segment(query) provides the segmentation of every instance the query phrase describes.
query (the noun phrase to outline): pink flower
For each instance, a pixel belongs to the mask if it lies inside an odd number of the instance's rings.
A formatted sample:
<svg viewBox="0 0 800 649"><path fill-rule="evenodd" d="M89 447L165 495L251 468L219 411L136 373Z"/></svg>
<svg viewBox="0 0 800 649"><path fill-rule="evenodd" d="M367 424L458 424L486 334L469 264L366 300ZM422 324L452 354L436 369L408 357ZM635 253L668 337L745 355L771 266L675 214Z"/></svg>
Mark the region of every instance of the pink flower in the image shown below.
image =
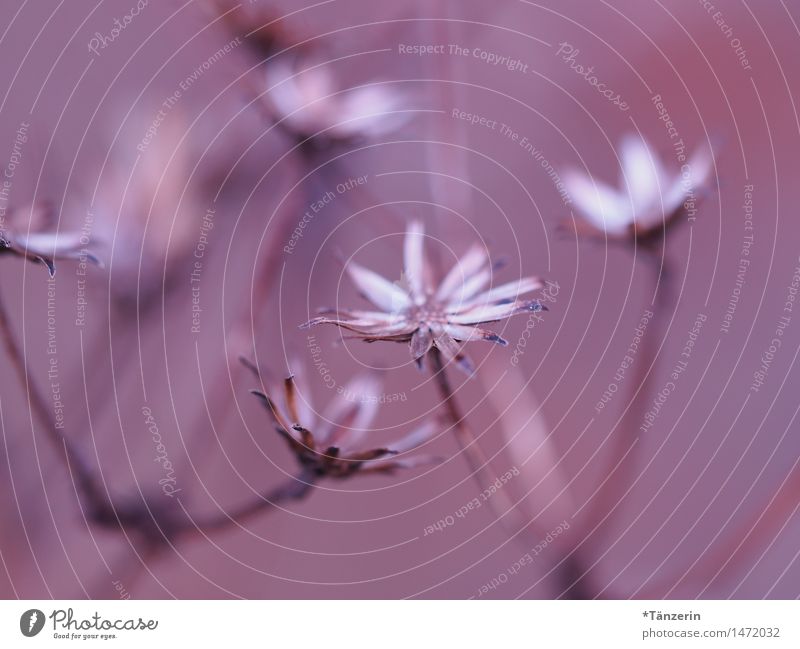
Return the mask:
<svg viewBox="0 0 800 649"><path fill-rule="evenodd" d="M0 222L0 253L12 254L33 262L46 265L51 276L55 275L55 259L88 260L99 265L103 265L86 247L79 232L59 232L56 227L53 209L48 203L40 202L12 211L9 216L10 226Z"/></svg>
<svg viewBox="0 0 800 649"><path fill-rule="evenodd" d="M431 272L423 251L424 231L422 223L414 220L406 233L404 248L404 283L394 283L354 262L347 263L346 271L363 296L380 310L353 310L323 311L326 315L314 319L301 326L305 328L320 324L333 324L355 333L357 337L369 342L381 340L409 343L412 357L421 367L424 356L434 347L440 351L448 362L455 360L466 373L474 371L472 364L462 352L460 342L482 340L506 346L507 342L497 334L479 325L503 320L517 314L547 309L537 300L520 299L520 296L542 288L543 281L536 277L527 277L489 289L493 268L484 247L474 244L435 288L429 281Z"/></svg>
<svg viewBox="0 0 800 649"><path fill-rule="evenodd" d="M707 150L700 150L677 172L666 172L658 157L641 137L631 135L623 139L621 146L622 167L618 189L576 170L570 170L564 176L564 182L584 220L572 226L580 233L623 239L658 235L677 220L678 215L692 207L700 190L709 182L713 159Z"/></svg>
<svg viewBox="0 0 800 649"><path fill-rule="evenodd" d="M319 137L330 141L342 141L358 137L375 138L395 130L406 121L408 113L402 111L399 95L384 84L364 85L349 89L337 88L332 71L322 63L298 71L297 59L285 56L267 64L267 100L280 125L302 140Z"/></svg>
<svg viewBox="0 0 800 649"><path fill-rule="evenodd" d="M301 466L312 478L346 478L356 474L391 473L399 469L408 469L438 462L438 458L426 456L399 457L429 441L440 429L433 421L427 421L387 447L372 447L364 445L364 439L378 412L378 398L381 388L381 382L371 375L362 375L347 383L339 399L335 400L319 416L312 410L305 399L308 393L298 388L294 375L284 379L279 400L259 390L251 390L264 404L274 420L276 430L285 441ZM249 363L244 363L260 378L258 370Z"/></svg>

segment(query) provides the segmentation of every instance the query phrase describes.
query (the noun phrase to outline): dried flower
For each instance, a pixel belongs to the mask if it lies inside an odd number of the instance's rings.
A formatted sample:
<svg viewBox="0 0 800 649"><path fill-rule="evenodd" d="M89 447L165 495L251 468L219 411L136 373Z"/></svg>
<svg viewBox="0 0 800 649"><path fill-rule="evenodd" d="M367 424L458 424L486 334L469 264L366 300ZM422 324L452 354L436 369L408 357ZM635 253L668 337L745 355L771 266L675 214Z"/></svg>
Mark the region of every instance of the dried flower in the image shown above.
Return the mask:
<svg viewBox="0 0 800 649"><path fill-rule="evenodd" d="M700 150L683 166L681 172L669 173L665 171L656 153L639 136L627 136L621 143L622 166L618 190L579 171L572 170L564 174L564 182L585 220L570 225L580 234L609 237L622 240L655 238L661 235L667 227L675 223L682 212L693 210L700 190L709 180L713 160L707 150Z"/></svg>
<svg viewBox="0 0 800 649"><path fill-rule="evenodd" d="M527 277L489 289L493 269L484 246L474 244L434 289L429 280L431 272L423 250L424 230L421 222L415 221L409 225L404 244L404 282L394 283L354 262L346 264L346 270L364 298L369 301L381 311L345 310L326 310L324 315L311 320L301 327L308 327L320 324L333 324L355 333L357 337L369 342L381 340L410 343L411 356L421 367L425 355L434 347L442 353L446 361L455 361L469 374L474 371L472 364L462 352L459 342L482 340L506 346L507 342L497 334L478 325L500 321L520 313L547 310L538 300L525 300L518 297L544 287L543 281L536 277Z"/></svg>
<svg viewBox="0 0 800 649"><path fill-rule="evenodd" d="M322 142L344 141L358 137L374 138L395 130L407 119L408 113L402 111L399 95L384 84L364 85L345 90L337 88L333 73L322 63L299 70L296 57L283 56L267 64L267 101L280 125L288 130L297 138L304 141L310 138L322 138Z"/></svg>
<svg viewBox="0 0 800 649"><path fill-rule="evenodd" d="M346 385L340 398L333 401L321 415L317 416L308 405L296 383L295 375L284 379L280 403L264 392L251 390L264 404L272 416L277 430L303 469L313 477L341 479L357 474L391 473L399 469L407 469L438 462L437 458L430 456L396 457L420 446L431 439L440 430L434 421L428 421L387 447L364 447L364 438L378 411L379 406L377 396L381 388L380 381L371 375L363 375L352 380ZM249 362L243 362L258 375L258 371Z"/></svg>
<svg viewBox="0 0 800 649"><path fill-rule="evenodd" d="M81 232L59 232L56 226L53 209L48 203L38 202L24 208L14 210L9 215L12 227L6 227L4 223L0 223L0 253L13 254L33 262L46 265L52 277L55 273L55 259L87 260L99 265L103 265L92 253L87 250Z"/></svg>

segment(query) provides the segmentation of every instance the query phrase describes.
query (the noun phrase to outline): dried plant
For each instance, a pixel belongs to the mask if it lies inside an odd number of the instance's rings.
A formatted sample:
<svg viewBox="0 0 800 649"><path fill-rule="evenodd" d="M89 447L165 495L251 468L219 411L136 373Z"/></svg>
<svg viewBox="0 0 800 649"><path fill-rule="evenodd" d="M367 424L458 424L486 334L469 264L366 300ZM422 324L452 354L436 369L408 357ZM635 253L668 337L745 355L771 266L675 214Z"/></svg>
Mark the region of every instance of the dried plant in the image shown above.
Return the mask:
<svg viewBox="0 0 800 649"><path fill-rule="evenodd" d="M266 91L264 99L277 124L299 142L320 148L360 138L373 139L394 131L407 121L409 113L403 111L404 104L400 95L389 86L377 82L349 88L340 88L329 64L289 55L283 55L269 62L266 68Z"/></svg>
<svg viewBox="0 0 800 649"><path fill-rule="evenodd" d="M28 401L28 409L32 420L36 420L59 457L65 462L68 472L75 476L80 496L85 499L84 510L97 513L109 504L89 466L71 439L57 423L47 398L32 380L27 361L19 345L3 300L0 296L0 335L10 360L10 365ZM54 226L54 213L49 204L41 202L24 209L14 210L10 215L15 229L5 229L0 240L3 246L0 251L46 266L51 278L55 273L55 260L89 261L97 265L102 265L99 259L88 250L89 240L78 233L60 234Z"/></svg>
<svg viewBox="0 0 800 649"><path fill-rule="evenodd" d="M693 217L710 181L713 162L710 152L703 148L698 149L679 172L667 173L659 158L646 141L636 135L627 135L620 144L621 169L618 190L595 178L574 170L564 173L564 181L584 219L569 225L582 238L612 241L635 250L641 245L652 268L652 301L648 306L655 311L672 309L671 277L668 262L662 255L667 236L682 215ZM586 529L607 532L621 501L631 488L638 454L635 433L643 416L650 392L651 379L656 375L657 353L656 347L660 326L665 320L657 319L644 336L631 380L631 394L619 422L609 458L607 474L593 495L586 516ZM578 586L585 589L594 576L588 572L580 576Z"/></svg>
<svg viewBox="0 0 800 649"><path fill-rule="evenodd" d="M337 479L348 478L356 474L387 473L437 462L438 458L429 456L398 457L430 441L440 428L434 421L428 421L387 447L365 447L365 437L378 412L377 396L381 390L381 382L373 375L363 375L352 380L344 388L342 398L333 401L321 415L317 416L299 393L309 394L306 389L298 390L295 375L287 378L283 381L282 402L258 390L250 391L261 400L274 420L275 428L296 458L306 479L332 478Z"/></svg>
<svg viewBox="0 0 800 649"><path fill-rule="evenodd" d="M380 311L346 310L322 310L325 314L301 325L305 328L321 324L332 324L352 332L367 342L384 341L409 343L412 358L422 367L426 355L434 348L443 354L447 362L454 362L469 375L475 370L459 343L481 340L505 346L507 342L499 335L480 326L504 320L518 314L546 310L539 300L519 299L524 295L543 288L544 282L536 277L528 277L491 288L493 269L484 247L476 244L459 260L437 286L431 284L431 267L424 255L424 228L420 221L412 221L405 236L403 281L394 283L351 260L344 268L363 297Z"/></svg>
<svg viewBox="0 0 800 649"><path fill-rule="evenodd" d="M315 484L323 479L344 480L358 475L383 474L438 463L440 458L430 455L406 455L429 442L441 429L435 421L427 421L388 446L370 446L365 439L380 407L376 398L381 389L381 382L373 375L362 375L351 380L321 414L317 415L309 404L307 387L298 387L298 377L293 375L283 380L282 385L266 392L255 389L251 391L265 406L272 419L275 431L282 437L299 466L299 474L286 484L271 490L253 502L212 519L192 521L192 527L197 530L208 531L236 524L288 500L296 500L307 496ZM242 363L263 383L262 373L250 362L242 358Z"/></svg>
<svg viewBox="0 0 800 649"><path fill-rule="evenodd" d="M152 556L185 538L237 527L245 521L308 498L322 482L386 474L434 465L442 460L426 451L438 434L453 431L475 479L483 490L493 481L491 463L458 404L450 370L453 364L469 378L480 372L486 405L498 415L493 425L504 441L501 453L518 464L521 483L493 495L489 505L512 538L531 531L542 537L567 518L586 533L552 540L552 577L562 597L601 597L609 592L588 557L595 534L607 533L616 510L632 488L636 458L635 435L656 369L658 333L666 319L655 318L638 348L629 397L614 432L608 472L583 508L576 504L575 475L568 474L562 454L531 390L532 378L494 353L479 367L465 354L466 343L482 341L506 347L508 343L492 326L517 315L547 310L540 300L530 297L546 283L535 275L494 286L495 264L483 245L475 244L444 274L426 253L423 222L411 219L406 228L398 282L350 260L343 269L371 308L326 308L300 327L328 324L361 341L407 344L413 364L430 371L445 417L421 422L392 443L382 443L375 431L382 385L374 373L355 377L319 413L312 408L300 364L286 380L270 381L249 361L216 373L204 389L215 400L186 427L194 431L205 425L212 409L221 420L238 406L227 389L250 369L260 386L250 391L268 411L267 434L278 433L297 466L295 474L240 506L225 507L211 516L195 515L180 502L140 493L114 499L94 466L86 462L68 433L56 424L48 393L37 388L17 338L14 324L0 297L0 330L13 372L25 393L33 425L47 437L76 481L82 513L89 524L141 540ZM436 113L381 79L349 86L341 74L346 57L326 61L318 41L333 34L302 28L309 6L282 15L276 6L230 0L202 0L214 23L241 37L237 54L253 65L232 86L252 99L250 118L276 126L268 131L291 138L292 153L277 156L267 175L288 155L309 198L329 168L347 172L348 159L323 160L333 150L384 137L403 127L414 112ZM185 279L206 197L195 185L210 187L209 175L188 187L202 156L185 147L189 116L178 109L129 163L107 157L110 167L96 190L97 230L122 243L113 250L116 305L126 309L154 304L166 281ZM638 133L619 142L620 176L616 186L574 168L561 174L578 216L563 224L580 239L640 250L655 271L650 309L673 309L665 245L680 222L691 221L712 180L713 152L703 146L687 157L675 152L681 170L661 157ZM681 575L673 575L641 592L662 596L691 583L702 594L717 580L748 568L742 563L763 554L797 514L800 469L796 463L769 502L735 525L731 540L718 540ZM56 212L48 203L36 203L0 218L0 252L45 266L52 277L60 259L101 264L80 232L61 231ZM273 289L282 276L282 242L291 236L302 199L295 199L270 226L253 278L254 292L240 312L225 315L225 348L241 353L250 332L265 331ZM432 201L470 216L471 135L463 138L461 120L432 121L426 142ZM476 62L444 56L430 59L435 73L419 80L440 82L436 92L443 107L466 105L469 84L445 82ZM444 19L429 20L430 42L469 42L465 29L476 22ZM371 185L336 202L364 201L364 208L386 199ZM213 152L214 172L229 185L227 157Z"/></svg>
<svg viewBox="0 0 800 649"><path fill-rule="evenodd" d="M636 240L640 243L656 240L679 220L681 214L694 207L689 204L698 201L709 179L713 161L707 149L699 149L686 164L687 172L667 172L655 151L640 136L628 135L620 144L621 169L618 189L598 179L575 170L564 173L564 182L583 219L565 224L583 236L620 241Z"/></svg>
<svg viewBox="0 0 800 649"><path fill-rule="evenodd" d="M539 300L519 298L544 287L544 282L536 277L528 277L490 288L494 268L483 246L474 244L459 260L441 281L434 285L432 265L424 255L424 228L420 221L411 221L404 238L403 281L394 283L353 261L346 264L345 269L363 297L381 311L335 310L301 325L306 328L321 324L332 324L350 332L366 342L385 341L409 344L411 357L421 369L428 356L445 412L477 483L484 490L492 481L490 463L456 403L454 390L446 371L446 365L453 362L470 376L476 369L461 347L467 342L481 340L505 346L507 342L497 334L479 326L504 320L518 314L546 310ZM503 518L510 505L506 496L491 501L495 513L504 526L509 527L509 520Z"/></svg>

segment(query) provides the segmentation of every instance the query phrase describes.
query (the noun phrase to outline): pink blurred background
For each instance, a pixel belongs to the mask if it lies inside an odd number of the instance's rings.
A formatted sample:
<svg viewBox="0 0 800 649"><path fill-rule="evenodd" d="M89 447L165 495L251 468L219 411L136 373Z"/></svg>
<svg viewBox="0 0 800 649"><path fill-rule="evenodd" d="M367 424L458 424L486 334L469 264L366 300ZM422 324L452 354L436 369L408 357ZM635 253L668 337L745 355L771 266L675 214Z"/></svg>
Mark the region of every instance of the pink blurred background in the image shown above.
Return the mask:
<svg viewBox="0 0 800 649"><path fill-rule="evenodd" d="M536 273L558 283L558 295L513 368L510 361L527 321L523 316L500 326L510 348L471 345L479 375L458 383L458 397L499 475L528 461L507 488L532 526L512 541L486 506L432 535L423 532L476 497L476 487L452 437L444 434L430 445L445 463L403 474L323 484L308 498L229 530L180 541L148 556L134 536L86 525L65 464L32 423L24 392L9 371L0 384L3 443L0 447L0 592L4 597L267 598L550 598L565 594L553 568L565 553L575 550L591 597L794 598L800 595L797 403L799 322L793 316L759 392L750 387L776 329L800 254L794 208L800 198L800 123L796 112L800 3L717 2L714 10L689 2L369 2L341 0L320 3L258 2L227 5L196 2L151 2L97 55L87 48L96 31L103 35L136 4L131 0L90 5L4 2L0 165L7 165L20 124L30 123L11 191L10 206L48 199L59 208L62 229L89 226L105 268L88 270L85 323L76 325L80 278L73 263L58 265L55 331L66 428L116 499L162 498L163 471L141 409L150 407L171 461L180 503L193 513L209 514L243 502L285 479L295 468L259 403L248 394L254 379L237 368L240 353L281 376L293 362L305 363L316 405L336 397L314 367L307 332L297 329L320 306L363 304L336 261L340 253L399 280L402 232L409 217L422 217L445 266L477 237L508 263L498 282ZM617 370L652 295L651 275L638 250L580 242L556 228L571 212L542 163L500 131L451 117L454 108L504 123L535 146L556 171L576 166L612 184L618 176L617 142L638 128L669 166L677 164L652 96L660 95L689 151L711 146L717 159L713 182L693 224L682 224L666 241L675 304L658 310L648 330L659 350L647 404L667 381L699 313L707 317L687 368L651 429L637 438L633 487L600 531L586 517L592 495L614 465L613 450L634 378L627 376L605 410L594 409ZM410 118L391 134L307 155L252 100L254 87L262 91L266 54L249 30L282 16L281 45L323 60L342 88L375 81L401 95ZM384 405L375 439L392 439L438 408L429 378L412 367L405 347L346 341L332 328L310 332L338 385L365 367L385 368L386 392L406 398ZM48 392L47 272L5 257L0 285L31 369L30 379ZM744 231L745 186L753 185L754 245L730 329L720 330L736 282ZM454 44L520 60L527 70L509 70L472 56L400 54L399 44ZM204 70L171 107L144 150L136 150L166 99L219 49L238 36L242 41ZM556 53L563 42L580 51L576 59L628 102L627 112L607 100ZM315 217L290 255L277 253L310 203L331 189L338 196ZM207 234L199 291L199 333L193 332L191 262L202 234ZM522 567L513 567L564 519L570 528ZM336 185L361 175L367 182L339 195ZM731 39L747 52L749 71L738 58ZM776 493L782 503L755 524ZM523 452L527 437L545 440ZM213 230L202 219L213 206Z"/></svg>

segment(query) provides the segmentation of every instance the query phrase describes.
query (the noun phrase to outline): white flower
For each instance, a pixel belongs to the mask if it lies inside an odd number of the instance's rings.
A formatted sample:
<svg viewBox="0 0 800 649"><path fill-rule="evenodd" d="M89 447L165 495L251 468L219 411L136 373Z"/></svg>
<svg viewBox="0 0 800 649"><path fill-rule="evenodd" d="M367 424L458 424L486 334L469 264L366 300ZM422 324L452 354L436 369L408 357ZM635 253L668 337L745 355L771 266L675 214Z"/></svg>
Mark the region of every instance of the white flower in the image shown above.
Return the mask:
<svg viewBox="0 0 800 649"><path fill-rule="evenodd" d="M54 210L47 202L38 202L24 208L16 209L9 213L8 219L11 223L7 226L4 222L0 228L0 253L12 254L34 262L46 265L51 276L55 273L55 260L60 259L80 260L85 259L99 265L103 265L92 253L87 250L81 232L58 231L55 223Z"/></svg>
<svg viewBox="0 0 800 649"><path fill-rule="evenodd" d="M618 189L576 170L570 170L563 175L564 183L585 221L575 226L578 232L621 238L652 235L661 232L675 221L677 216L699 198L699 194L709 180L712 164L711 154L705 148L698 151L677 171L667 172L655 152L639 136L628 136L621 142L620 151L622 166Z"/></svg>
<svg viewBox="0 0 800 649"><path fill-rule="evenodd" d="M302 140L313 137L319 137L331 141L343 141L360 136L374 138L395 130L407 119L408 113L402 111L399 95L384 84L364 85L345 90L337 87L333 74L326 65L320 64L299 70L295 59L285 56L267 64L267 99L280 125Z"/></svg>
<svg viewBox="0 0 800 649"><path fill-rule="evenodd" d="M439 462L438 458L428 455L406 455L430 440L441 430L434 421L428 420L393 443L381 448L365 444L365 438L379 410L378 399L382 386L380 381L372 375L361 375L345 385L342 394L332 401L321 415L317 415L307 403L308 391L302 387L298 389L295 375L284 379L282 389L271 390L274 396L255 390L251 390L263 403L272 417L277 431L284 440L302 468L315 478L343 479L356 474L392 473L400 469L408 469ZM242 362L261 379L257 369L247 361Z"/></svg>
<svg viewBox="0 0 800 649"><path fill-rule="evenodd" d="M430 284L431 268L424 256L424 230L421 222L415 221L410 224L405 237L403 281L393 283L374 272L352 261L346 265L346 270L364 298L377 307L378 311L350 310L325 310L326 315L311 320L301 327L308 327L320 324L333 324L353 332L368 343L381 340L410 343L411 357L420 364L432 347L436 347L447 361L456 361L467 374L473 371L472 364L462 352L459 342L482 340L507 346L506 341L497 334L478 325L500 321L520 313L546 310L538 300L519 299L523 295L541 289L545 284L538 277L528 277L490 288L493 268L484 247L474 244L435 288Z"/></svg>

